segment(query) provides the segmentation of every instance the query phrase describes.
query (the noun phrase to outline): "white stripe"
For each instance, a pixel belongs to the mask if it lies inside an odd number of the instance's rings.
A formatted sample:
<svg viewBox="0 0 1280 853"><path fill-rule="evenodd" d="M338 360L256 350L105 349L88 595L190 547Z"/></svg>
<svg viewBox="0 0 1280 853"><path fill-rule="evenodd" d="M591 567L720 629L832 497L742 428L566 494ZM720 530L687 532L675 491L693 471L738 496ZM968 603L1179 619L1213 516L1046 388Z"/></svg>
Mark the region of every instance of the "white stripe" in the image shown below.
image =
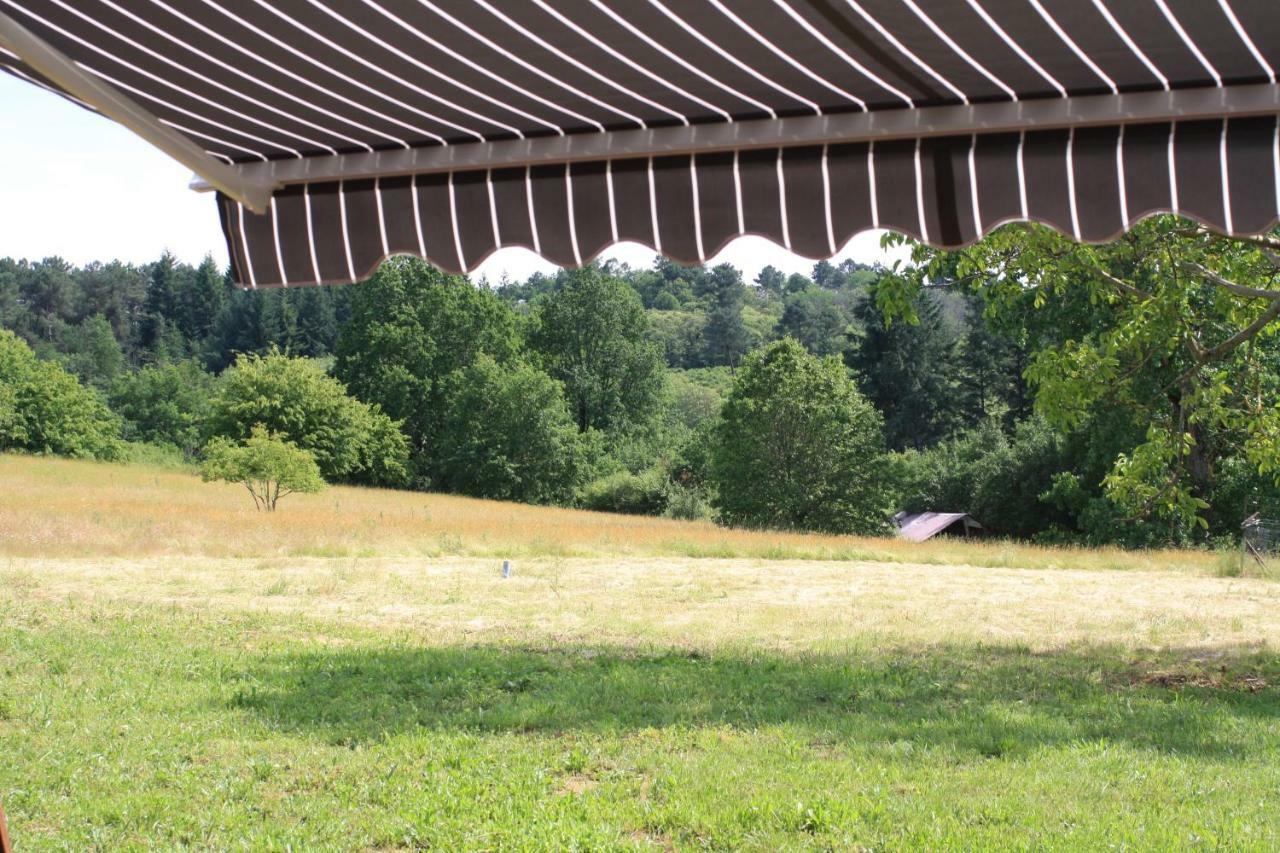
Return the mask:
<svg viewBox="0 0 1280 853"><path fill-rule="evenodd" d="M829 146L824 143L821 164L824 198L824 212L829 250L833 256L837 250L834 232L834 226L832 206L832 196L828 160Z"/></svg>
<svg viewBox="0 0 1280 853"><path fill-rule="evenodd" d="M867 163L869 183L869 195L873 228L879 229L880 225L878 208L877 187L874 157L874 139L869 144L867 159Z"/></svg>
<svg viewBox="0 0 1280 853"><path fill-rule="evenodd" d="M1175 142L1177 122L1171 123L1167 146L1167 161L1169 177L1171 210L1176 213L1180 208L1180 203L1176 171Z"/></svg>
<svg viewBox="0 0 1280 853"><path fill-rule="evenodd" d="M1218 0L1219 4L1238 35L1267 75L1272 84L1277 83L1277 76L1274 69L1261 53L1251 37L1241 24L1227 0Z"/></svg>
<svg viewBox="0 0 1280 853"><path fill-rule="evenodd" d="M1119 198L1122 226L1127 229L1130 223L1127 195L1126 174L1124 159L1124 142L1126 125L1120 124L1116 152L1116 164L1119 193Z"/></svg>
<svg viewBox="0 0 1280 853"><path fill-rule="evenodd" d="M198 73L188 64L182 64L111 28L59 0L52 0L59 6L120 41L171 67L179 70L204 83L245 101L259 108L273 112L293 121L338 137L368 150L373 149L356 140L280 109L268 103L260 101L217 80ZM217 102L219 108L277 132L292 136L335 155L337 150L324 143L239 113ZM153 31L159 32L162 36L184 48L212 61L217 61L191 48L167 33L119 6L111 0L101 0L108 7Z"/></svg>
<svg viewBox="0 0 1280 853"><path fill-rule="evenodd" d="M901 53L950 91L965 104L969 103L967 95L912 52L900 41L874 18L855 0L845 0L849 5L870 24Z"/></svg>
<svg viewBox="0 0 1280 853"><path fill-rule="evenodd" d="M377 45L426 73L493 105L563 135L563 130L557 125L492 96L423 62L325 6L315 0L307 0L315 7ZM488 122L515 134L520 139L524 134L516 128L472 110L438 95L431 95L439 102L483 122ZM384 76L392 76L383 71Z"/></svg>
<svg viewBox="0 0 1280 853"><path fill-rule="evenodd" d="M492 179L492 170L491 168L486 171L486 185L490 211L490 216L495 248L502 245L496 204L495 189Z"/></svg>
<svg viewBox="0 0 1280 853"><path fill-rule="evenodd" d="M742 186L739 164L739 150L734 150L733 170L735 193L735 201L738 226L738 234L746 234Z"/></svg>
<svg viewBox="0 0 1280 853"><path fill-rule="evenodd" d="M1083 63L1087 65L1101 80L1105 82L1113 94L1120 94L1116 82L1100 68L1094 61L1059 25L1043 6L1040 0L1027 0L1044 20Z"/></svg>
<svg viewBox="0 0 1280 853"><path fill-rule="evenodd" d="M556 103L492 71L481 64L473 61L464 54L454 50L445 43L433 38L419 29L393 14L374 0L362 0L365 4L420 40L500 84L505 86L551 109L570 116L602 132L606 129L601 123L564 106ZM564 134L563 128L555 126L560 135Z"/></svg>
<svg viewBox="0 0 1280 853"><path fill-rule="evenodd" d="M969 4L998 36L1020 57L1047 81L1063 97L1067 97L1067 92L1064 86L1028 54L986 11L976 0L966 0Z"/></svg>
<svg viewBox="0 0 1280 853"><path fill-rule="evenodd" d="M447 107L503 129L508 132L520 134L514 127L474 112L389 71L339 44L263 0L251 1L320 43L394 82L417 93L424 98L435 101ZM477 141L485 142L485 136L479 131L418 107L410 103L392 98L384 91L364 85L353 78L353 83L427 119L455 129L462 133L475 137ZM334 73L332 62L321 63L307 53L297 53L310 61Z"/></svg>
<svg viewBox="0 0 1280 853"><path fill-rule="evenodd" d="M1223 86L1221 75L1201 51L1198 46L1185 30L1169 8L1165 0L1154 0L1164 16L1178 35L1214 80L1217 87Z"/></svg>
<svg viewBox="0 0 1280 853"><path fill-rule="evenodd" d="M271 215L274 247L280 280L283 285L287 286L289 280L284 268L282 252L280 240L278 216L276 199L273 195L269 202L269 207Z"/></svg>
<svg viewBox="0 0 1280 853"><path fill-rule="evenodd" d="M209 140L229 148L245 152L266 163L267 159L261 152L245 147L205 132L197 130L170 120L161 118L157 120L162 124L172 128L190 136ZM230 158L223 154L207 151L225 162L233 162ZM105 76L102 78L116 85L123 89L127 87Z"/></svg>
<svg viewBox="0 0 1280 853"><path fill-rule="evenodd" d="M1220 178L1222 190L1222 201L1223 205L1225 230L1228 235L1234 234L1234 227L1229 176L1228 143L1228 121L1223 119L1219 148L1220 170Z"/></svg>
<svg viewBox="0 0 1280 853"><path fill-rule="evenodd" d="M741 29L777 56L816 82L859 106L865 110L867 106L863 100L814 72L805 65L799 62L789 53L783 51L722 3L721 0L707 0Z"/></svg>
<svg viewBox="0 0 1280 853"><path fill-rule="evenodd" d="M1024 150L1025 146L1025 131L1021 131L1019 135L1019 141L1017 149L1016 159L1021 217L1024 221L1029 219L1029 209L1025 168Z"/></svg>
<svg viewBox="0 0 1280 853"><path fill-rule="evenodd" d="M927 15L920 8L913 0L901 0L906 6L941 40L972 67L1003 91L1013 102L1018 100L1017 93L970 55Z"/></svg>
<svg viewBox="0 0 1280 853"><path fill-rule="evenodd" d="M553 53L564 61L604 83L640 102L677 118L685 125L689 123L687 117L607 77L546 41L535 33L527 29L496 8L487 0L473 0L479 5L531 40ZM649 76L649 72L604 44L600 42L576 24L542 2L542 8L585 39L592 41L617 58ZM648 126L639 118L635 119L642 126Z"/></svg>
<svg viewBox="0 0 1280 853"><path fill-rule="evenodd" d="M535 211L533 192L533 186L531 178L531 167L526 166L526 177L525 175L527 207L532 236L533 244L535 253L541 255L540 241Z"/></svg>
<svg viewBox="0 0 1280 853"><path fill-rule="evenodd" d="M289 53L370 94L415 112L419 112L373 87L363 83L342 73L332 66L325 64L222 7L212 0L200 0L206 5L228 18ZM364 106L363 108L382 119L398 125L442 144L446 144L446 140L440 135L416 126L397 118ZM335 95L343 100L355 105L356 101ZM405 148L410 147L407 141L401 141Z"/></svg>
<svg viewBox="0 0 1280 853"><path fill-rule="evenodd" d="M661 245L656 197L656 184L654 172L654 158L650 157L648 161L649 198L654 247L655 251L661 253Z"/></svg>
<svg viewBox="0 0 1280 853"><path fill-rule="evenodd" d="M615 243L619 242L619 236L617 222L616 205L614 185L612 170L612 160L606 160L606 181L609 210L609 217L612 242Z"/></svg>
<svg viewBox="0 0 1280 853"><path fill-rule="evenodd" d="M1280 116L1277 116L1277 124L1273 138L1273 175L1275 182L1276 206L1277 216L1280 216Z"/></svg>
<svg viewBox="0 0 1280 853"><path fill-rule="evenodd" d="M640 127L646 126L641 118L618 108L575 87L522 58L466 24L428 0L417 0L420 4L452 24L476 40L515 63L553 84L604 109L622 116ZM563 54L497 11L491 8L488 10L497 15L511 27L522 33L529 39L554 52L570 63L575 61ZM582 117L587 121L594 124L593 120Z"/></svg>
<svg viewBox="0 0 1280 853"><path fill-rule="evenodd" d="M468 271L462 248L460 229L458 223L456 197L454 186L454 172L449 171L447 181L450 216L455 248L458 261L458 267L465 275Z"/></svg>
<svg viewBox="0 0 1280 853"><path fill-rule="evenodd" d="M577 235L571 171L571 165L566 162L564 175L567 204L568 222L571 245L576 266L581 266L582 260Z"/></svg>
<svg viewBox="0 0 1280 853"><path fill-rule="evenodd" d="M1071 127L1069 132L1066 150L1066 165L1068 188L1068 198L1071 215L1073 235L1077 242L1081 241L1081 231L1077 201L1077 194L1074 165L1074 140L1075 128Z"/></svg>
<svg viewBox="0 0 1280 853"><path fill-rule="evenodd" d="M411 196L413 207L415 227L419 248L419 254L424 260L428 258L426 244L422 222L418 191L418 176L414 175L411 179Z"/></svg>
<svg viewBox="0 0 1280 853"><path fill-rule="evenodd" d="M310 191L310 184L304 184L304 206L310 258L316 284L320 284L322 280L318 265L316 250L314 227Z"/></svg>
<svg viewBox="0 0 1280 853"><path fill-rule="evenodd" d="M256 279L253 268L252 258L250 253L245 225L244 214L244 208L242 203L237 202L239 225L239 234L244 255L244 264L249 280L250 287L257 289Z"/></svg>
<svg viewBox="0 0 1280 853"><path fill-rule="evenodd" d="M364 112L383 118L387 117L350 99L333 93L314 82L290 70L274 64L213 29L157 0L149 0L155 5L214 39L261 64L278 72L323 94L329 95ZM384 138L408 148L407 142L392 135L377 130L354 119L339 115L294 95L286 90L272 86L252 75L236 70L237 74L259 84L273 92L352 126ZM233 67L211 57L211 61L215 61L232 71Z"/></svg>
<svg viewBox="0 0 1280 853"><path fill-rule="evenodd" d="M1164 90L1170 90L1169 81L1132 39L1103 3L1103 0L1092 0L1094 5L1107 21L1113 30L1125 43L1130 50L1160 82Z"/></svg>
<svg viewBox="0 0 1280 853"><path fill-rule="evenodd" d="M387 236L382 194L380 188L380 177L375 177L374 190L380 237L384 257L390 254L389 243Z"/></svg>
<svg viewBox="0 0 1280 853"><path fill-rule="evenodd" d="M690 174L692 193L692 205L695 233L697 256L700 264L706 257L703 242L698 176L696 164L696 155L690 154Z"/></svg>
<svg viewBox="0 0 1280 853"><path fill-rule="evenodd" d="M797 93L760 73L756 68L742 61L671 11L658 0L648 0L649 3L660 11L689 34L733 65L766 85L806 106L817 115L822 115L821 105Z"/></svg>
<svg viewBox="0 0 1280 853"><path fill-rule="evenodd" d="M910 96L879 76L837 45L796 12L786 0L772 0L776 5L785 12L814 38L842 59L861 74L902 100L910 107L914 107L914 101ZM719 0L712 0L713 3L719 4Z"/></svg>
<svg viewBox="0 0 1280 853"><path fill-rule="evenodd" d="M772 118L777 118L776 114L771 107L724 83L672 51L660 42L652 38L614 11L597 0L588 0L595 6L635 36L671 60L707 82L767 113ZM665 78L651 72L640 65L635 65L637 69L682 95L698 102L708 109L722 114L727 122L732 120L729 113L699 98L692 93L684 90ZM541 0L533 0L545 9L547 4ZM589 36L594 43L604 44L593 36ZM634 64L627 58L627 64ZM574 25L575 30L581 29ZM615 53L610 47L609 52Z"/></svg>
<svg viewBox="0 0 1280 853"><path fill-rule="evenodd" d="M980 210L979 185L977 176L976 155L977 136L975 133L971 138L968 154L968 164L972 211L976 237L980 238L983 234L982 216Z"/></svg>
<svg viewBox="0 0 1280 853"><path fill-rule="evenodd" d="M344 181L340 180L338 193L340 206L340 218L344 249L350 280L353 284L356 280L348 228L348 222L346 206Z"/></svg>
<svg viewBox="0 0 1280 853"><path fill-rule="evenodd" d="M915 145L914 160L915 188L918 218L922 242L928 243L930 239L926 217L924 197L922 159L921 152L922 140L917 137Z"/></svg>
<svg viewBox="0 0 1280 853"><path fill-rule="evenodd" d="M786 197L786 189L783 160L784 154L784 149L780 147L777 151L776 164L776 171L778 184L779 200L783 244L787 250L791 250L791 242L789 230L789 221Z"/></svg>

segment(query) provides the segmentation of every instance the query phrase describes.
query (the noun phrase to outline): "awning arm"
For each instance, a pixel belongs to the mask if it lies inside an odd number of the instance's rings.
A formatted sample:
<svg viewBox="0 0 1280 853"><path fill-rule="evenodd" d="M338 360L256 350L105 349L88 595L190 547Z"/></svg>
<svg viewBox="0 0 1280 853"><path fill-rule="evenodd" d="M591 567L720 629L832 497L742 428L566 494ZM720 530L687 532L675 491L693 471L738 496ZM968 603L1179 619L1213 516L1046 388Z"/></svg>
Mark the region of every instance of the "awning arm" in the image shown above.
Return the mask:
<svg viewBox="0 0 1280 853"><path fill-rule="evenodd" d="M248 174L211 156L189 138L160 122L157 117L109 84L79 67L71 59L8 15L0 11L0 46L15 54L25 63L75 97L127 128L182 164L192 169L207 188L221 190L259 214L267 209L274 186L260 175Z"/></svg>
<svg viewBox="0 0 1280 853"><path fill-rule="evenodd" d="M311 157L240 164L237 168L247 182L264 187L311 182L362 179L469 169L520 167L629 157L662 156L718 151L1040 130L1252 116L1280 115L1280 85L1270 83L1028 100L782 118L567 135ZM215 188L198 174L190 186L199 191Z"/></svg>

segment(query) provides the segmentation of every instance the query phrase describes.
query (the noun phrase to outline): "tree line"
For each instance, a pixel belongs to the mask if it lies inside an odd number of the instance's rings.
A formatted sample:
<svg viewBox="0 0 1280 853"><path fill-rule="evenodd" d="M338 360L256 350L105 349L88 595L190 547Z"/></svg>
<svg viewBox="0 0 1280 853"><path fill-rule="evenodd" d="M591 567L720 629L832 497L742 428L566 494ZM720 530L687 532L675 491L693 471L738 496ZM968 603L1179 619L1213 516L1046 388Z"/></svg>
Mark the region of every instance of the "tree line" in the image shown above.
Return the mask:
<svg viewBox="0 0 1280 853"><path fill-rule="evenodd" d="M1200 542L1234 535L1244 514L1280 503L1276 480L1280 351L1273 310L1278 246L1217 238L1170 217L1150 220L1112 247L1079 247L1036 225L1011 227L959 254L914 247L911 263L891 268L819 261L808 276L765 269L750 283L731 265L685 268L664 260L640 271L612 263L514 281L472 283L408 258L390 259L366 284L240 292L210 259L193 268L167 255L148 265L0 262L0 448L83 456L201 459L274 436L311 455L325 480L719 521L744 526L868 533L887 532L894 510L968 510L995 534L1048 542L1141 545Z"/></svg>

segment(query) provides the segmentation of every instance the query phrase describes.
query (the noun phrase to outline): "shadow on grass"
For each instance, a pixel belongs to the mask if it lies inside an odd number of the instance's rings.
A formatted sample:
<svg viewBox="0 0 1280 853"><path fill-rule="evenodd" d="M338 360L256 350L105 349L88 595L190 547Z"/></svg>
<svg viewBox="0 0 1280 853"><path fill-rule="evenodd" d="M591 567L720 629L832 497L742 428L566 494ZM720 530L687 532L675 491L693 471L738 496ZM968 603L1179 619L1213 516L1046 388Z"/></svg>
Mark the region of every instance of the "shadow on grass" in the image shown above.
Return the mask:
<svg viewBox="0 0 1280 853"><path fill-rule="evenodd" d="M287 654L264 659L230 701L275 728L313 734L335 743L361 743L421 728L497 733L568 732L615 734L654 728L720 726L745 730L780 724L802 727L815 743L876 743L896 748L941 747L988 755L1018 754L1059 742L1122 742L1159 751L1242 756L1258 748L1259 726L1280 721L1280 657L1256 652L1207 657L1190 648L1140 660L1106 647L1037 654L1015 648L934 646L923 650L799 656L637 651L629 648L568 646L545 649L480 646L433 648L363 648Z"/></svg>

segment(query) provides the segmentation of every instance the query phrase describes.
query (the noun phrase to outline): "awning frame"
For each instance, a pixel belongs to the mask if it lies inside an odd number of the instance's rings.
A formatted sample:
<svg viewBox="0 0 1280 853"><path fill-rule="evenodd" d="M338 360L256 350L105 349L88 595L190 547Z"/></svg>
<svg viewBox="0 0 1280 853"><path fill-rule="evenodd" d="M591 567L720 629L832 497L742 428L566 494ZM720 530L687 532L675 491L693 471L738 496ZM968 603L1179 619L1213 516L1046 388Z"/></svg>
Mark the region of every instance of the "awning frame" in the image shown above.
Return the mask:
<svg viewBox="0 0 1280 853"><path fill-rule="evenodd" d="M541 137L246 163L236 167L246 184L269 191L293 184L425 174L709 152L938 137L1274 115L1280 114L1280 84L1256 84L1040 99L766 119ZM190 185L193 190L207 191L218 188L197 172Z"/></svg>

